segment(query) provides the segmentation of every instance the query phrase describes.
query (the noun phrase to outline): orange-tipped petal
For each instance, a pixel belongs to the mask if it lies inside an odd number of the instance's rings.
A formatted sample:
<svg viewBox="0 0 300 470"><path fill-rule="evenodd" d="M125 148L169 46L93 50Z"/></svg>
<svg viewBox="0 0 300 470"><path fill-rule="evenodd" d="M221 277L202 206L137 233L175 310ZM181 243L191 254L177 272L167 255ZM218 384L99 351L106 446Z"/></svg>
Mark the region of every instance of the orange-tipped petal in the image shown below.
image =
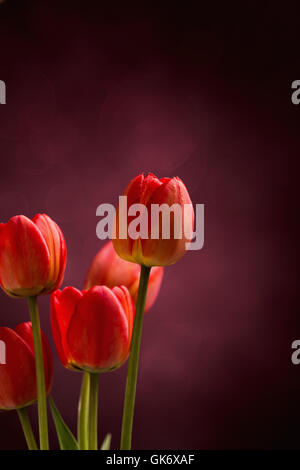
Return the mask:
<svg viewBox="0 0 300 470"><path fill-rule="evenodd" d="M50 260L49 272L47 282L44 288L44 293L49 293L58 288L60 285L63 279L66 263L66 246L63 234L57 224L49 217L45 214L37 214L33 219L33 221L37 226L41 232L49 250Z"/></svg>
<svg viewBox="0 0 300 470"><path fill-rule="evenodd" d="M134 316L134 312L133 301L131 296L128 290L125 286L119 286L121 287L115 286L112 290L120 302L123 308L127 318L129 336L128 343L128 352L129 352L132 333Z"/></svg>

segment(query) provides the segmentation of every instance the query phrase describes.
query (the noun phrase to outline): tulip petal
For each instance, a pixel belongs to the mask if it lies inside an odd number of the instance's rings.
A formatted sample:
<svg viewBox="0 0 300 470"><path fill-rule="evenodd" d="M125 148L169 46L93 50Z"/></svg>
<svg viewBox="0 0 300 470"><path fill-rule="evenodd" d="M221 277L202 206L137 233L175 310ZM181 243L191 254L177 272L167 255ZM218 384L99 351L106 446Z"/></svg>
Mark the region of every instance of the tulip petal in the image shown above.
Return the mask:
<svg viewBox="0 0 300 470"><path fill-rule="evenodd" d="M15 331L5 327L0 327L0 340L4 342L6 349L6 364L0 364L0 409L13 409L27 405L36 400L36 386L35 365L34 356L30 347Z"/></svg>
<svg viewBox="0 0 300 470"><path fill-rule="evenodd" d="M126 286L135 304L136 303L140 274L140 267L138 264L129 262L121 258L116 252L111 241L109 241L102 247L93 260L86 277L85 286L88 289L97 285L105 285L111 288L122 285ZM158 294L161 284L163 273L163 267L153 267L150 273L145 310L148 310L153 304Z"/></svg>
<svg viewBox="0 0 300 470"><path fill-rule="evenodd" d="M146 177L139 175L130 182L123 194L127 196L127 205L128 209L132 204L141 204L146 205L148 218L148 238L137 237L136 239L132 239L129 235L128 229L131 222L135 219L135 215L123 217L119 221L120 211L120 205L117 209L115 218L116 238L112 240L114 247L119 256L128 261L147 266L164 266L173 264L183 256L192 237L194 217L191 201L187 189L183 183L178 177L170 178L161 178L160 180L152 174L148 174ZM174 204L178 205L176 209L173 207L170 213L170 235L162 234L162 216L160 213L157 221L153 220L151 214L153 204L160 206L163 204L171 208ZM123 240L120 236L119 224L124 222L124 227L127 220L127 238ZM172 211L179 209L177 218ZM153 229L157 228L154 232L157 238L152 237ZM189 204L188 210L184 205ZM125 234L125 229L121 231ZM154 224L158 224L156 228ZM180 228L180 232L176 230Z"/></svg>
<svg viewBox="0 0 300 470"><path fill-rule="evenodd" d="M192 235L194 216L190 221L189 225L190 231L190 237L186 237L184 229L184 204L192 205L187 189L181 180L177 177L172 179L162 178L163 184L155 190L148 201L149 226L155 222L151 218L151 204L166 204L170 207L174 204L178 204L181 208L182 212L181 219L181 230L182 234L181 238L177 239L174 234L176 221L173 212L170 216L170 238L166 239L162 238L162 226L161 217L159 220L159 239L154 239L150 237L146 240L140 240L142 251L142 264L150 266L152 265L161 266L169 265L173 264L183 256L186 250L186 245L190 240Z"/></svg>
<svg viewBox="0 0 300 470"><path fill-rule="evenodd" d="M32 221L23 215L18 215L9 220L7 224L1 224L0 229L0 282L1 286L9 295L16 296L31 296L39 294L43 289L44 285L47 281L49 273L50 261L49 251L42 235L40 231Z"/></svg>
<svg viewBox="0 0 300 470"><path fill-rule="evenodd" d="M117 255L111 241L109 241L97 254L92 262L86 278L85 284L86 290L96 285L105 285L109 287L124 285L129 289L134 282L139 277L140 267L134 263L130 263L124 260Z"/></svg>
<svg viewBox="0 0 300 470"><path fill-rule="evenodd" d="M71 318L75 311L76 305L83 295L83 293L72 287L66 287L63 291L57 290L51 294L51 323L52 333L59 357L64 366L68 366L69 358L69 351L66 339L66 334Z"/></svg>
<svg viewBox="0 0 300 470"><path fill-rule="evenodd" d="M133 301L128 290L125 286L117 286L112 289L112 290L120 302L123 308L127 318L129 335L128 346L128 350L129 352L131 339L133 324L134 316L134 312Z"/></svg>
<svg viewBox="0 0 300 470"><path fill-rule="evenodd" d="M33 219L34 222L40 230L49 250L50 258L50 262L49 273L47 283L44 289L44 293L49 293L53 290L59 287L63 279L66 263L66 244L62 232L56 223L49 217L45 214L37 214Z"/></svg>
<svg viewBox="0 0 300 470"><path fill-rule="evenodd" d="M75 313L72 317L70 323L67 333L67 341L69 352L73 365L88 370L103 372L114 369L123 363L126 359L129 334L127 317L121 304L112 291L107 286L96 286L86 292L76 306Z"/></svg>
<svg viewBox="0 0 300 470"><path fill-rule="evenodd" d="M131 181L123 193L124 196L127 196L127 208L134 204L142 204L146 205L152 194L161 184L160 180L150 172L145 178L143 174L139 175ZM113 244L116 251L123 259L133 262L138 262L142 255L140 241L140 239L132 240L128 233L128 228L131 222L136 217L127 215L127 239L119 239L119 206L117 207L115 220L116 224L116 231L117 237L113 240Z"/></svg>

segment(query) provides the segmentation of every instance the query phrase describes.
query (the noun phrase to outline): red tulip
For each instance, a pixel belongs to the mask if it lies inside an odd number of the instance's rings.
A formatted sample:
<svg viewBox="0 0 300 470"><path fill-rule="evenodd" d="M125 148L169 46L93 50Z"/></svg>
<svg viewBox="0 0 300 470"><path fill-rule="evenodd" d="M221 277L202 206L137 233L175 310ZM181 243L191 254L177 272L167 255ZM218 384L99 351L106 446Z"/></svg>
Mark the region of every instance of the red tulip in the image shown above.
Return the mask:
<svg viewBox="0 0 300 470"><path fill-rule="evenodd" d="M140 266L136 264L125 261L116 254L111 241L109 241L99 251L92 262L87 275L85 283L85 289L89 289L94 286L99 285L104 285L111 287L123 285L127 287L133 299L136 304L139 283L140 271ZM160 288L163 276L163 267L155 267L151 270L147 294L146 305L145 310L147 310L152 306L156 299Z"/></svg>
<svg viewBox="0 0 300 470"><path fill-rule="evenodd" d="M35 362L33 343L33 339L31 322L19 324L14 330L6 327L0 327L0 339L5 345L6 364L0 364L0 409L6 410L20 408L24 407L36 401L37 397ZM42 341L44 361L46 389L49 394L52 385L53 373L53 367L52 356L49 344L44 334L42 332Z"/></svg>
<svg viewBox="0 0 300 470"><path fill-rule="evenodd" d="M154 174L149 174L145 177L141 174L132 180L124 191L123 196L127 196L127 204L128 210L134 204L141 204L147 209L147 216L145 217L146 212L145 209L143 215L147 221L147 226L146 237L142 235L134 239L130 236L129 229L131 223L135 218L135 216L126 214L120 225L119 217L122 212L119 206L116 212L116 238L112 240L114 247L119 256L128 261L147 266L164 266L173 264L177 261L185 254L187 246L192 238L194 218L194 213L188 192L183 182L178 177L158 179ZM181 219L177 218L173 213L170 213L170 222L168 225L170 232L168 238L164 234L164 226L161 214L156 221L152 215L152 205L161 206L163 203L169 210L175 203L181 214ZM156 236L152 236L152 231L156 232ZM125 232L125 237L122 237L121 232Z"/></svg>
<svg viewBox="0 0 300 470"><path fill-rule="evenodd" d="M63 279L66 262L66 246L63 234L57 224L49 217L45 214L37 214L32 220L22 215L15 216L5 224L0 224L0 285L7 294L17 297L26 297L50 293L59 287Z"/></svg>
<svg viewBox="0 0 300 470"><path fill-rule="evenodd" d="M117 368L125 362L129 353L133 322L133 311L132 300L127 288L123 286L110 289L105 286L96 286L87 291L80 291L72 287L68 287L62 290L56 290L51 297L51 323L53 336L60 359L64 366L70 369L77 369L93 372L105 372Z"/></svg>

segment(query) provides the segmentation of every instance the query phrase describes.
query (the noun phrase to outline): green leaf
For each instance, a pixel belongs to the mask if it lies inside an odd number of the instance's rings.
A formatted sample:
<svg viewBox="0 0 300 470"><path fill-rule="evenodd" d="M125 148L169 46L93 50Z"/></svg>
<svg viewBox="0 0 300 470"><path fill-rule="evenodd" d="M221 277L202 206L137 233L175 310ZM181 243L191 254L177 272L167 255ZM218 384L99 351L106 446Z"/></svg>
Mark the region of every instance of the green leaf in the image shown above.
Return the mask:
<svg viewBox="0 0 300 470"><path fill-rule="evenodd" d="M112 436L111 434L107 434L101 446L100 450L110 450L111 440Z"/></svg>
<svg viewBox="0 0 300 470"><path fill-rule="evenodd" d="M49 397L49 402L53 419L56 427L57 435L61 450L79 450L78 444L74 436L70 430L67 426L57 408L52 398L53 397Z"/></svg>

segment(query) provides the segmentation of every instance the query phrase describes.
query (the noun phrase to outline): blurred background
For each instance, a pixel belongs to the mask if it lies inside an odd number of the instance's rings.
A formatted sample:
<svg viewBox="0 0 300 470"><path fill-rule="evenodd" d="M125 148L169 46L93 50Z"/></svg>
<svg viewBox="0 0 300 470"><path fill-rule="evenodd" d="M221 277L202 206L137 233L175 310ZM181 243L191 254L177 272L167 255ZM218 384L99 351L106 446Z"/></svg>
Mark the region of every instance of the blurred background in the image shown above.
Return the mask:
<svg viewBox="0 0 300 470"><path fill-rule="evenodd" d="M177 264L166 269L159 298L145 317L134 427L133 447L137 449L191 449L300 448L300 368L291 364L291 341L300 338L300 314L298 305L299 205L299 136L300 108L291 103L291 82L300 78L299 39L300 17L295 3L249 1L217 4L213 2L155 3L9 0L0 3L0 79L6 82L8 104L0 106L0 219L3 223L16 214L34 215L45 211L59 224L65 234L68 250L68 261L63 286L73 285L81 289L90 262L103 243L96 238L96 207L103 202L115 204L130 179L142 172L152 171L159 176L180 176L188 186L193 203L205 203L205 247L199 251L191 251ZM59 362L51 336L49 316L49 296L39 298L42 326L51 343L55 364L53 396L67 423L76 432L76 410L82 374L65 370ZM100 378L100 440L108 431L113 435L112 448L118 449L127 365ZM26 449L16 412L0 413L1 449ZM0 325L13 327L28 318L26 301L9 298L0 291ZM58 446L50 417L51 448Z"/></svg>

